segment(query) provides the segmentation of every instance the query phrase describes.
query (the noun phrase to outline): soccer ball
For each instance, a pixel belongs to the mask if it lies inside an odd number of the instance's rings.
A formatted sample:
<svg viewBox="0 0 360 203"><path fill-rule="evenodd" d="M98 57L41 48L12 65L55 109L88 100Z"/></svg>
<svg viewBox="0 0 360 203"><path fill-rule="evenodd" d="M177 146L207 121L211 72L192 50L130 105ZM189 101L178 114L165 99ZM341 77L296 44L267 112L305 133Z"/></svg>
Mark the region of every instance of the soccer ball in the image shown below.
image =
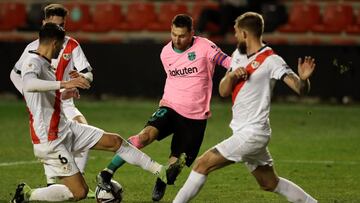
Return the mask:
<svg viewBox="0 0 360 203"><path fill-rule="evenodd" d="M122 198L123 189L121 185L121 184L114 180L111 180L112 188L112 190L110 191L103 190L103 189L97 186L96 188L95 195L96 199L98 203L119 203L121 202L123 197Z"/></svg>

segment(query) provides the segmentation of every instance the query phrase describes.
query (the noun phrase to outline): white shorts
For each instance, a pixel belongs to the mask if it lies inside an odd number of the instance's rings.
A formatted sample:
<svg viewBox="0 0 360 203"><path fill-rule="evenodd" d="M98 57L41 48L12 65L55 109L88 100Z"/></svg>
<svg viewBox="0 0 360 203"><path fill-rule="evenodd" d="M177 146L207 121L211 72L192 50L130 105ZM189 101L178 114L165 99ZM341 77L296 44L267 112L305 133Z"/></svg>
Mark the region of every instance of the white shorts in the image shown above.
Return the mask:
<svg viewBox="0 0 360 203"><path fill-rule="evenodd" d="M83 115L75 106L73 99L71 98L72 99L62 100L62 105L64 113L67 119L72 120L76 117L79 116L83 116Z"/></svg>
<svg viewBox="0 0 360 203"><path fill-rule="evenodd" d="M75 162L74 158L74 154L87 150L93 147L100 139L103 135L104 131L98 128L88 125L78 123L74 121L69 121L70 123L68 131L64 135L53 141L45 143L38 144L34 144L34 154L44 165L46 177L53 177L70 176L76 174L79 170Z"/></svg>
<svg viewBox="0 0 360 203"><path fill-rule="evenodd" d="M267 146L270 140L270 136L256 133L251 130L242 130L237 132L227 139L216 145L215 147L220 153L223 157L231 161L238 162L242 162L246 165L250 172L254 171L258 166L270 165L271 166L273 165L273 161L270 153L268 150Z"/></svg>

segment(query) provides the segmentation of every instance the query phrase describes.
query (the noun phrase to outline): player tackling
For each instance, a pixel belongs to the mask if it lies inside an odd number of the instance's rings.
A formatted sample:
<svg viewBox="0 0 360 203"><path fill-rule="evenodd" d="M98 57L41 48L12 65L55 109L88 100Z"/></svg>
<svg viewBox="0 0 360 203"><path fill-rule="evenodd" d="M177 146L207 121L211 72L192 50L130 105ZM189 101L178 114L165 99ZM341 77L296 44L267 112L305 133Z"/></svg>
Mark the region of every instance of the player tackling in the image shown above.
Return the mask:
<svg viewBox="0 0 360 203"><path fill-rule="evenodd" d="M89 82L83 77L77 77L68 81L63 81L63 73L64 69L55 69L51 64L51 59L57 58L62 48L65 38L65 32L63 28L53 23L48 23L43 25L39 33L39 47L28 56L24 61L21 74L23 89L23 94L29 114L30 132L34 153L37 158L48 167L47 174L51 177L58 177L62 184L55 184L42 188L31 189L27 184L23 183L19 184L15 192L12 202L16 203L36 201L65 201L70 200L77 201L85 198L88 192L88 187L74 160L74 152L83 151L91 149L111 151L116 153L120 157L130 164L138 166L152 173L167 183L167 177L174 171L181 170L185 163L185 159L183 155L173 164L168 166L164 166L154 161L148 156L131 145L121 138L118 134L105 132L98 128L89 125L85 125L65 118L64 112L61 104L62 100L75 95L72 92L79 88L86 89L90 87Z"/></svg>
<svg viewBox="0 0 360 203"><path fill-rule="evenodd" d="M241 162L245 164L263 190L273 192L286 197L288 201L299 203L315 203L318 201L311 196L294 183L282 177L277 176L273 165L273 161L267 146L270 141L271 131L269 120L271 93L275 80L283 80L292 90L299 94L307 93L310 89L310 85L309 78L313 73L315 66L313 57L307 57L303 60L299 57L298 64L298 76L291 70L281 57L274 53L273 49L262 43L262 35L264 28L264 21L260 14L252 12L247 12L237 18L235 22L235 36L238 42L238 49L235 50L232 57L231 68L226 74L220 82L219 91L221 96L226 97L232 95L233 104L232 109L233 116L230 126L233 132L232 136L213 147L197 159L192 170L185 183L176 196L173 202L178 203L188 202L197 195L200 190L205 183L209 173L213 171L234 163Z"/></svg>
<svg viewBox="0 0 360 203"><path fill-rule="evenodd" d="M62 69L61 73L63 74L63 80L70 80L72 75L80 75L85 78L91 83L93 78L92 69L79 43L71 37L65 36L63 48L57 58L51 60L51 64L57 69ZM10 78L14 85L21 94L23 94L23 86L21 76L22 67L25 59L37 49L39 45L39 40L37 39L26 46L26 47L21 56L11 71ZM66 23L66 18L68 11L62 4L50 4L43 8L44 17L43 24L50 22L58 25L64 27ZM73 99L72 97L61 102L65 115L68 119L76 121L80 123L87 124L87 121L81 112L75 107ZM76 163L80 171L84 174L89 151L84 151L82 152L78 152L74 154ZM44 165L45 174L47 178L47 185L56 184L56 178L47 176L47 165ZM94 198L94 192L90 195L89 196Z"/></svg>

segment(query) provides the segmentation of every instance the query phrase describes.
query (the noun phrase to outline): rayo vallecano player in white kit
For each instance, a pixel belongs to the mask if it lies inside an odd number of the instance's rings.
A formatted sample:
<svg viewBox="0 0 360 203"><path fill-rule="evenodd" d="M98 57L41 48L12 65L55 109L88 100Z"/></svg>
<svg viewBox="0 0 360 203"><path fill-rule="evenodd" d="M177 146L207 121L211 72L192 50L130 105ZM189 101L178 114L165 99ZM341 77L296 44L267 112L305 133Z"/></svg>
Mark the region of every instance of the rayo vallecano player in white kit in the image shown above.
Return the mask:
<svg viewBox="0 0 360 203"><path fill-rule="evenodd" d="M70 80L70 75L76 76L76 75L80 74L90 82L92 82L93 76L91 71L92 69L89 63L78 42L69 36L66 36L63 46L58 58L51 61L51 64L57 69L61 69L62 79L65 80ZM10 74L11 81L20 93L23 94L21 76L22 66L24 61L30 53L37 49L39 45L39 41L38 39L27 45L20 58L16 63ZM44 18L43 23L52 22L64 28L66 18L68 11L63 5L57 4L48 4L44 9ZM73 98L62 100L61 104L67 118L71 120L74 120L80 123L87 124L87 121L81 112L75 107ZM77 165L82 173L84 173L89 151L85 151L74 154ZM47 184L50 185L55 183L56 181L55 177L51 177L47 176ZM45 175L47 168L44 164ZM88 193L92 197L93 193Z"/></svg>
<svg viewBox="0 0 360 203"><path fill-rule="evenodd" d="M83 77L79 76L67 81L62 80L62 69L55 69L51 64L51 58L57 58L63 45L65 38L65 32L63 28L56 24L52 23L47 23L41 27L39 34L39 47L31 53L24 61L21 74L23 89L23 94L29 114L30 132L34 154L41 162L47 165L47 174L52 177L58 177L60 182L47 187L35 188L31 188L25 183L20 183L16 189L14 196L11 203L19 203L36 201L77 201L85 198L88 192L88 186L83 176L80 172L74 160L74 152L89 150L102 150L114 152L126 162L139 167L150 172L161 179L166 183L170 174L182 169L185 164L185 155L181 156L174 164L164 166L151 159L150 157L127 142L119 134L107 132L99 128L89 125L82 124L65 118L64 112L60 100L75 96L70 92L73 92L75 88L88 89L91 84Z"/></svg>
<svg viewBox="0 0 360 203"><path fill-rule="evenodd" d="M309 79L315 68L315 62L313 58L308 56L304 59L298 58L298 75L289 68L283 59L279 56L269 47L262 43L262 36L264 28L264 21L260 14L253 12L246 12L237 18L235 22L235 36L238 42L238 49L236 49L232 57L231 68L222 79L219 86L219 92L222 97L226 97L232 95L233 106L232 107L232 120L230 124L232 131L232 135L212 148L207 151L197 159L191 172L187 180L174 199L173 203L182 203L187 202L196 196L206 181L209 174L213 171L235 163L244 163L259 185L261 189L278 194L286 198L289 202L300 203L315 203L318 201L294 183L284 178L277 175L270 152L267 147L270 141L271 135L271 131L269 119L271 98L272 89L276 80L281 80L295 92L301 95L310 90L310 83Z"/></svg>

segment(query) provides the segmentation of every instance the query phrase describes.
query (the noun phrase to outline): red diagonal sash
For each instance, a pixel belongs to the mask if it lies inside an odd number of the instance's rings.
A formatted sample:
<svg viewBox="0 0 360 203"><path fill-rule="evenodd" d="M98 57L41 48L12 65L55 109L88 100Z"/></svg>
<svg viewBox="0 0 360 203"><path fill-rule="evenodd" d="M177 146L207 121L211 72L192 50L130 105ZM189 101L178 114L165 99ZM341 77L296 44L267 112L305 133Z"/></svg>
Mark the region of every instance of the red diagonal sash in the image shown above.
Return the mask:
<svg viewBox="0 0 360 203"><path fill-rule="evenodd" d="M245 68L248 74L248 79L249 79L252 73L259 68L260 65L264 62L267 57L274 54L274 51L270 49L261 53L251 62ZM233 104L235 100L237 95L243 86L245 84L246 80L240 80L236 85L233 90L232 94L232 98Z"/></svg>
<svg viewBox="0 0 360 203"><path fill-rule="evenodd" d="M57 82L58 81L62 81L64 73L65 70L69 63L71 59L66 56L71 56L72 51L78 46L78 43L74 40L70 38L67 43L62 55L60 57L58 65L55 73ZM48 140L50 141L54 140L58 137L58 133L59 129L58 128L60 119L60 115L61 109L60 110L61 100L61 95L60 90L56 90L56 94L54 106L54 111L51 118L50 125L48 133Z"/></svg>

